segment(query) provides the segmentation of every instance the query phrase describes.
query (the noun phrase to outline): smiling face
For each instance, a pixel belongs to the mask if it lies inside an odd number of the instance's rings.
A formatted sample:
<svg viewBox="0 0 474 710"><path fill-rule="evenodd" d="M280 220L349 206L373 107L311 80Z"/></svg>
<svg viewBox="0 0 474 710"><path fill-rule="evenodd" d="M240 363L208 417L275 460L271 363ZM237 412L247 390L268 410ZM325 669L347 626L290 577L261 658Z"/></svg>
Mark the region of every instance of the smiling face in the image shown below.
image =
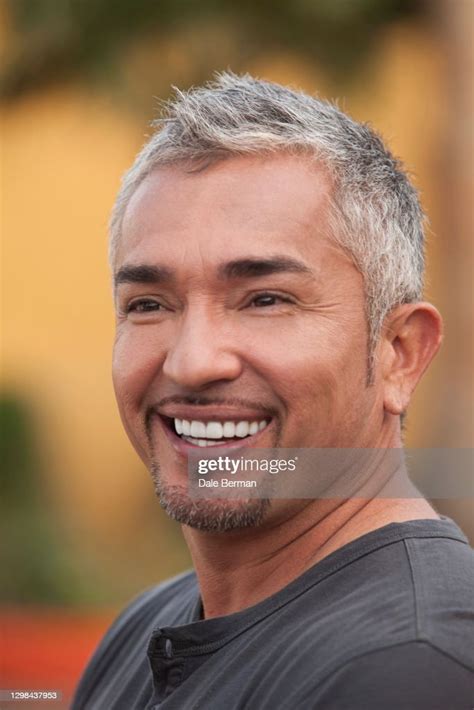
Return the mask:
<svg viewBox="0 0 474 710"><path fill-rule="evenodd" d="M134 447L155 476L165 509L182 522L206 529L233 527L259 523L273 506L261 501L191 501L187 493L187 455L190 450L218 442L220 447L375 447L381 444L384 414L380 378L367 387L367 325L365 316L363 278L352 262L328 237L327 204L331 186L325 172L299 156L232 158L191 174L178 167L157 169L142 183L128 204L114 270L117 326L113 368L114 384L122 420Z"/></svg>

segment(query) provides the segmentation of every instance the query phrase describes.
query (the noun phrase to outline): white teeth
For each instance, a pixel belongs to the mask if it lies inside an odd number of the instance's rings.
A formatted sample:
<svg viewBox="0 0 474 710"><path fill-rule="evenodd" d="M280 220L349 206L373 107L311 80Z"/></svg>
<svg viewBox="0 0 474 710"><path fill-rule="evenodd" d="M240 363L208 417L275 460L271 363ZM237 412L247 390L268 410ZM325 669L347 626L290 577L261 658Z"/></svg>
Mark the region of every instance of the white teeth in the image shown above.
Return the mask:
<svg viewBox="0 0 474 710"><path fill-rule="evenodd" d="M191 422L190 433L191 436L197 438L202 438L206 437L206 426L203 422L195 421L194 420Z"/></svg>
<svg viewBox="0 0 474 710"><path fill-rule="evenodd" d="M254 421L247 421L243 420L238 422L230 421L220 422L216 421L206 422L183 420L175 418L174 423L176 433L195 445L202 446L212 445L216 442L223 439L242 438L253 435L264 429L268 424L268 420Z"/></svg>
<svg viewBox="0 0 474 710"><path fill-rule="evenodd" d="M238 437L242 438L248 436L250 427L249 423L245 421L242 421L237 424L235 431L235 435Z"/></svg>
<svg viewBox="0 0 474 710"><path fill-rule="evenodd" d="M227 438L232 438L235 436L235 432L236 426L234 422L225 422L223 426L223 436Z"/></svg>
<svg viewBox="0 0 474 710"><path fill-rule="evenodd" d="M211 441L204 439L198 439L190 437L187 437L183 436L183 439L189 443L190 443L197 446L204 447L209 447L216 446L218 445L216 441Z"/></svg>
<svg viewBox="0 0 474 710"><path fill-rule="evenodd" d="M218 422L209 422L206 426L206 437L210 439L219 439L223 437L223 425Z"/></svg>

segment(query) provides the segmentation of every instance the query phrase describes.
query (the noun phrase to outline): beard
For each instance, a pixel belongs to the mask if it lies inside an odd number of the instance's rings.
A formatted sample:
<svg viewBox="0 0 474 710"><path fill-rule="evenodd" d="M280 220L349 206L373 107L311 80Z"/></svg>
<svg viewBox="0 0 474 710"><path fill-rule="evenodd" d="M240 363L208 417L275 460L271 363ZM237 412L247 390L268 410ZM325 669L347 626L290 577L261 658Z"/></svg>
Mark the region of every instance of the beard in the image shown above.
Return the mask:
<svg viewBox="0 0 474 710"><path fill-rule="evenodd" d="M270 507L270 502L269 498L243 500L213 499L215 500L197 499L192 499L183 487L167 484L163 479L158 462L153 461L150 470L156 493L159 499L161 506L170 517L177 522L205 532L225 532L258 526L263 522Z"/></svg>

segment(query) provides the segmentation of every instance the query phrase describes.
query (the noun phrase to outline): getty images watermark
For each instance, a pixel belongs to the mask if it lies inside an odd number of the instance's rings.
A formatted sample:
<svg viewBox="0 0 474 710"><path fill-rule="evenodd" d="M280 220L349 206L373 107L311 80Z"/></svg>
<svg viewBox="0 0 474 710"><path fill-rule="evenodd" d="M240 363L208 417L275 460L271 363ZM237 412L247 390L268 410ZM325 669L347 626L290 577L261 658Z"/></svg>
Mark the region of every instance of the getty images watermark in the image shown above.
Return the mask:
<svg viewBox="0 0 474 710"><path fill-rule="evenodd" d="M213 458L199 458L196 463L199 476L197 483L198 488L215 488L220 486L224 488L257 488L257 478L242 478L241 474L253 473L257 474L266 473L273 475L284 472L295 472L298 457L274 459L264 457L260 458L221 456ZM235 478L222 477L217 478L204 478L209 473L229 474Z"/></svg>
<svg viewBox="0 0 474 710"><path fill-rule="evenodd" d="M473 472L473 449L344 449L336 448L288 449L277 448L269 449L242 448L231 450L216 446L190 453L188 461L189 491L194 498L363 498L370 497L393 498L411 498L420 496L439 499L474 497Z"/></svg>

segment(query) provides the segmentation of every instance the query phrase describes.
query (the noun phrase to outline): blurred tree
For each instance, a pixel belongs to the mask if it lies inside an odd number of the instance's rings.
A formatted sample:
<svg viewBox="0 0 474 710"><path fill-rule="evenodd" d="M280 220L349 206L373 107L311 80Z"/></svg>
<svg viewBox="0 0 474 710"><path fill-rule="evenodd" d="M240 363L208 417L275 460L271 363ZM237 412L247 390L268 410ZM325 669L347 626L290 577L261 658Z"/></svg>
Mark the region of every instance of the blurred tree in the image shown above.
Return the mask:
<svg viewBox="0 0 474 710"><path fill-rule="evenodd" d="M261 52L284 48L294 50L320 63L339 81L348 78L368 54L381 29L388 23L407 16L415 16L424 10L423 0L285 0L209 0L71 0L3 0L12 40L6 54L5 68L0 77L0 97L10 101L26 93L69 80L100 75L115 80L121 57L129 45L139 37L152 36L159 42L184 29L193 31L207 21L223 22L242 38L238 57L233 57L233 69L238 72L246 62L259 56ZM208 73L215 69L214 56L210 53ZM191 81L202 78L190 76Z"/></svg>
<svg viewBox="0 0 474 710"><path fill-rule="evenodd" d="M40 457L35 445L35 438L29 410L15 396L5 395L0 398L0 459L2 463L2 494L0 498L0 567L4 572L0 589L0 601L4 603L53 603L72 604L92 599L78 572L79 566L76 554L71 554L64 536L51 512L51 506L47 504L43 479L40 474L41 466Z"/></svg>

